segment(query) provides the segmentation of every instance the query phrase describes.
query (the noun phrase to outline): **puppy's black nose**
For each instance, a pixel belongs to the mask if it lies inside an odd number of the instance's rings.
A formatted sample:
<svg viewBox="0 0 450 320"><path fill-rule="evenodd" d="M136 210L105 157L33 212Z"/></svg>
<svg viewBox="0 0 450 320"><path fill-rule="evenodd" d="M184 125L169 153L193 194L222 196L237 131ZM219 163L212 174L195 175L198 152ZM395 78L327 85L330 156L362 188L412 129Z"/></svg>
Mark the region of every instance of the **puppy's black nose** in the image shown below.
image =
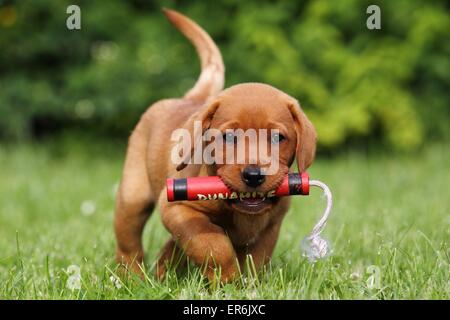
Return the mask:
<svg viewBox="0 0 450 320"><path fill-rule="evenodd" d="M255 166L247 166L243 171L242 175L242 179L248 186L252 187L256 187L260 185L265 181L265 177L262 173L260 168Z"/></svg>

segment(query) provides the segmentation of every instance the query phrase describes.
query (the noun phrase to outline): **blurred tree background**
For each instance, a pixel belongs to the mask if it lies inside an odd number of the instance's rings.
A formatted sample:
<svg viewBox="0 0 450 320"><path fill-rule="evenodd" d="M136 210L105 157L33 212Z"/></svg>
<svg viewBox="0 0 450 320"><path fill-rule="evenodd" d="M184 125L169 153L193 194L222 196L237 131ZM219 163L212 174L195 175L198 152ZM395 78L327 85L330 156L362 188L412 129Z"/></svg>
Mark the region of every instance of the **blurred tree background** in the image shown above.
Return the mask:
<svg viewBox="0 0 450 320"><path fill-rule="evenodd" d="M195 81L199 73L199 64L194 49L166 20L160 9L164 6L178 10L194 19L209 32L221 49L227 70L226 85L254 81L271 84L297 98L317 128L321 150L336 150L344 145L382 144L398 150L415 150L427 139L443 140L449 138L450 100L450 23L448 2L435 0L360 1L354 0L326 1L319 0L299 1L247 1L229 0L215 1L85 0L24 0L16 1L0 0L0 141L24 141L71 132L126 138L147 106L162 98L181 96ZM66 7L75 3L81 7L81 31L71 31L66 28ZM381 30L367 30L366 25L366 9L372 3L381 7Z"/></svg>

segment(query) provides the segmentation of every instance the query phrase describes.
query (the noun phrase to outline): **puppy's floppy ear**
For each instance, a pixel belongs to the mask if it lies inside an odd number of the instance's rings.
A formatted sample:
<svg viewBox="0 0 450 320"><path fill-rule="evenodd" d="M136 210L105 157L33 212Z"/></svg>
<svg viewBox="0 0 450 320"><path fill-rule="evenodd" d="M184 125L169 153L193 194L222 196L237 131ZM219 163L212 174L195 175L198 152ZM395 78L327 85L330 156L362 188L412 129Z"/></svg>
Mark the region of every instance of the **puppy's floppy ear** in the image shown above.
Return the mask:
<svg viewBox="0 0 450 320"><path fill-rule="evenodd" d="M299 172L304 172L312 163L315 157L317 136L316 131L313 125L306 115L301 109L299 103L294 99L288 102L288 107L293 117L294 121L295 128L297 141L296 150L296 154L297 164Z"/></svg>
<svg viewBox="0 0 450 320"><path fill-rule="evenodd" d="M176 170L179 171L185 168L188 164L190 160L194 155L194 150L195 146L202 143L203 135L207 129L209 129L214 115L218 108L220 104L219 100L215 100L210 103L201 108L201 109L192 115L187 121L185 127L189 130L191 139L191 146L186 146L180 150L180 155L183 159L181 163L176 167ZM189 149L190 147L190 151L183 155L183 150ZM197 122L200 122L200 126L194 124Z"/></svg>

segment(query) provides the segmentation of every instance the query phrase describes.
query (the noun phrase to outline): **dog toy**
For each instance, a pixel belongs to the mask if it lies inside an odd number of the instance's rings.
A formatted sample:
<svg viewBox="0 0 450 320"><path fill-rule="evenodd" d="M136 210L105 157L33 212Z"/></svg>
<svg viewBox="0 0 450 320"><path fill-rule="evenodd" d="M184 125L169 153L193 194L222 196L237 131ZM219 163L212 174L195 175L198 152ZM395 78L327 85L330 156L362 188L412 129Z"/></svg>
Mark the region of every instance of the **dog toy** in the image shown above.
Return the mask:
<svg viewBox="0 0 450 320"><path fill-rule="evenodd" d="M328 255L330 250L330 246L328 242L320 236L328 220L332 207L332 195L330 190L327 185L320 181L316 180L310 180L307 172L301 173L288 173L280 185L276 190L265 192L239 192L230 190L218 176L198 177L192 177L176 179L171 178L166 180L167 194L167 198L169 202L178 201L195 201L237 199L260 198L266 198L297 195L309 195L310 186L318 187L322 189L327 201L327 205L323 215L315 226L310 234L304 238L301 245L305 255L311 263Z"/></svg>

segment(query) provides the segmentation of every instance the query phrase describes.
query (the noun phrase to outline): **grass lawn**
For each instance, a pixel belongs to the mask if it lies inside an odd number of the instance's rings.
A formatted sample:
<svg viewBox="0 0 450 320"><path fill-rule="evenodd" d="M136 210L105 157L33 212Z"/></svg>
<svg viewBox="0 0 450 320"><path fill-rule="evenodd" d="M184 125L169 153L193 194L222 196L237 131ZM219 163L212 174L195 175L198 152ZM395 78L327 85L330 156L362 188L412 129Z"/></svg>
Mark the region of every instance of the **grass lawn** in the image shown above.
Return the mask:
<svg viewBox="0 0 450 320"><path fill-rule="evenodd" d="M144 236L148 274L146 281L132 280L115 280L113 217L114 193L121 173L125 146L94 146L86 148L75 143L57 144L46 143L40 145L0 146L0 299L198 299L259 299L450 299L450 203L449 199L450 175L450 151L445 144L429 146L419 154L396 156L356 153L344 154L333 159L318 159L310 170L311 177L325 181L333 191L335 206L324 234L332 243L333 253L330 257L313 265L300 255L299 244L321 214L325 204L320 191L313 189L310 197L297 197L284 223L276 250L270 265L256 276L245 276L235 283L219 287L208 285L194 266L181 273L171 272L162 283L153 278L153 264L158 251L169 235L161 225L159 214L155 212L147 225ZM80 289L69 289L68 284L79 285ZM80 271L79 284L75 275L78 266Z"/></svg>

